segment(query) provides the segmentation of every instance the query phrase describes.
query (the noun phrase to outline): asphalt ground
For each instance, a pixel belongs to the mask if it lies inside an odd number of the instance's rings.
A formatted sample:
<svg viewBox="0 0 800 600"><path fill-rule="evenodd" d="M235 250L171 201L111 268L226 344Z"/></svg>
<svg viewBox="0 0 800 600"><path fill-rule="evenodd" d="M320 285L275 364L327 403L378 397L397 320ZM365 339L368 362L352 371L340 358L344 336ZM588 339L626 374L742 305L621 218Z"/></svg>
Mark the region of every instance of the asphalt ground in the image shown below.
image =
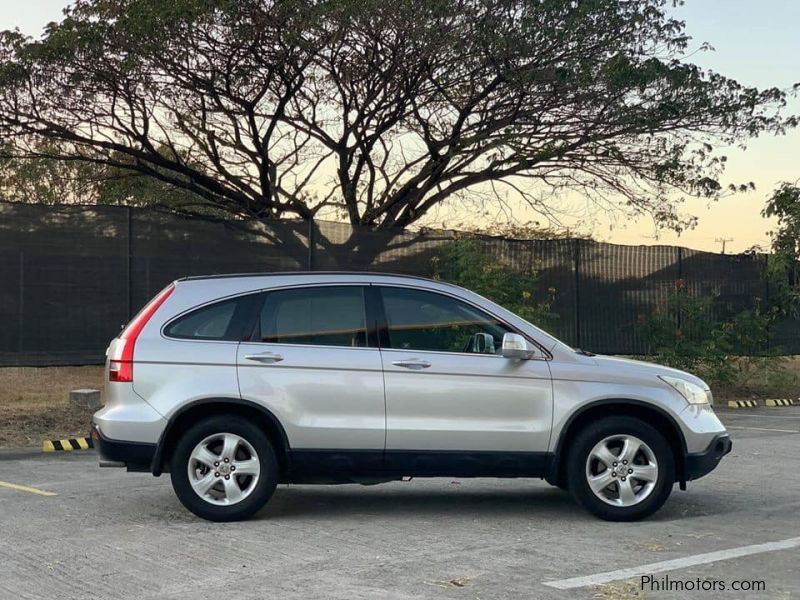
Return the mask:
<svg viewBox="0 0 800 600"><path fill-rule="evenodd" d="M173 493L168 478L98 468L94 451L42 454L25 451L0 451L0 598L19 599L257 599L464 598L488 600L498 598L800 598L800 407L793 408L718 410L734 439L734 451L706 478L689 484L687 493L676 489L662 510L647 521L629 524L600 522L576 506L568 494L537 480L423 479L372 486L280 486L271 502L252 521L220 525L199 520L182 508ZM663 589L640 584L648 573Z"/></svg>

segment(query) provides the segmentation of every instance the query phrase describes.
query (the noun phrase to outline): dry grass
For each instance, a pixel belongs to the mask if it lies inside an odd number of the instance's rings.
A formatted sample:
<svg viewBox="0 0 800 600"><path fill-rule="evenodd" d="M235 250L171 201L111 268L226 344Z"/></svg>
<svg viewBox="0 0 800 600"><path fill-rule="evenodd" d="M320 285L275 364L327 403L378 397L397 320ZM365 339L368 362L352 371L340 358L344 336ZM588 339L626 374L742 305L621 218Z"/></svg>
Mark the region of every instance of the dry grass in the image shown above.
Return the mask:
<svg viewBox="0 0 800 600"><path fill-rule="evenodd" d="M594 586L593 591L593 598L597 600L628 600L643 599L647 598L646 594L640 589L640 584L634 581L624 581Z"/></svg>
<svg viewBox="0 0 800 600"><path fill-rule="evenodd" d="M103 367L99 366L81 367L53 367L43 368L21 367L0 368L0 447L40 446L44 439L55 439L88 435L91 411L78 409L70 405L68 398L70 390L81 388L103 389Z"/></svg>

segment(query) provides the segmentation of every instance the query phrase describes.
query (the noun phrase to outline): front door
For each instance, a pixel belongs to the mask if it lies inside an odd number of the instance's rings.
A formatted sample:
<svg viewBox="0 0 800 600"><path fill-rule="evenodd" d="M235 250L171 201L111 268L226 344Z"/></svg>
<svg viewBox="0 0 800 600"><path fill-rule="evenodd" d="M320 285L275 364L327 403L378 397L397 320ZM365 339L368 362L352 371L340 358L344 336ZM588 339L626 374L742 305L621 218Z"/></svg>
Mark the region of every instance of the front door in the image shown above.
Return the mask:
<svg viewBox="0 0 800 600"><path fill-rule="evenodd" d="M509 326L473 305L449 295L417 288L380 286L380 293L386 322L381 348L385 382L387 415L386 450L387 465L406 474L479 475L541 475L548 448L552 417L552 384L547 360L514 360L500 355L503 334L512 330Z"/></svg>

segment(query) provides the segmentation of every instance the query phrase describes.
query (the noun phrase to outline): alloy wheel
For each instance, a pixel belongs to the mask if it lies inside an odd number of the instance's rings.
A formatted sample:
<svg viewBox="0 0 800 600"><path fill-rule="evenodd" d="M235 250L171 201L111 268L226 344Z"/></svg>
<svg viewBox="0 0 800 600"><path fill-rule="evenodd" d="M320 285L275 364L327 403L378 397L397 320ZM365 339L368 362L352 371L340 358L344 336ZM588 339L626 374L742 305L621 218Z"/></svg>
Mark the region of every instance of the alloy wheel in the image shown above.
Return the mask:
<svg viewBox="0 0 800 600"><path fill-rule="evenodd" d="M261 466L257 453L251 444L241 436L230 433L218 433L207 437L197 444L190 454L188 468L189 481L193 490L205 501L215 505L231 505L239 503L250 495L257 485L261 472Z"/></svg>
<svg viewBox="0 0 800 600"><path fill-rule="evenodd" d="M656 485L659 470L654 451L643 441L631 435L621 434L606 437L595 445L586 459L586 477L590 488L595 495L606 503L614 506L627 507L639 504L651 495Z"/></svg>

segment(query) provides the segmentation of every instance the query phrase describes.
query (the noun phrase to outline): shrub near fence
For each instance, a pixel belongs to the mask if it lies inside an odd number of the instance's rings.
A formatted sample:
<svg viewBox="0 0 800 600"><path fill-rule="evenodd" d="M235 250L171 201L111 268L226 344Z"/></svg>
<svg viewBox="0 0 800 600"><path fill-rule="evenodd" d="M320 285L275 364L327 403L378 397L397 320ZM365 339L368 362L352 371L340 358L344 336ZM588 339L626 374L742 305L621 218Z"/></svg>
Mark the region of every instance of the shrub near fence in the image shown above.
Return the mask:
<svg viewBox="0 0 800 600"><path fill-rule="evenodd" d="M356 230L344 223L284 221L273 223L218 221L184 217L154 210L111 206L53 206L0 203L0 365L92 364L102 362L106 344L135 312L164 285L179 277L203 274L305 270L373 270L430 276L437 248L454 237L449 232L380 232ZM715 297L714 310L724 317L750 306L756 297L768 301L768 290L760 275L766 260L764 256L712 254L673 246L625 246L572 239L524 241L481 237L486 252L517 270L538 273L538 295L543 298L554 290L552 333L570 344L605 354L648 354L637 323L664 303L679 278L691 293ZM784 323L774 335L787 353L800 353L800 331L795 322Z"/></svg>

